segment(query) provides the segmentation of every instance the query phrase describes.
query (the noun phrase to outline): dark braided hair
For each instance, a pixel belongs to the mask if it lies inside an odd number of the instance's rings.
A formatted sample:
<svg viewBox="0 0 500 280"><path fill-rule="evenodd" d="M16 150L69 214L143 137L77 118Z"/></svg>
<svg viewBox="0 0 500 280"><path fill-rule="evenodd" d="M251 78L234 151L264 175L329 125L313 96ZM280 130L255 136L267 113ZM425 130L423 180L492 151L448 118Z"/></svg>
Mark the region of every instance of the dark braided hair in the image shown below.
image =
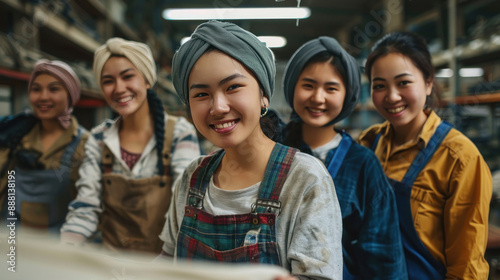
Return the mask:
<svg viewBox="0 0 500 280"><path fill-rule="evenodd" d="M147 89L147 97L148 103L151 113L153 117L154 127L154 133L156 140L156 146L158 159L157 163L157 167L160 175L164 175L163 156L162 152L164 147L165 127L165 122L164 109L162 101L158 96L153 90Z"/></svg>

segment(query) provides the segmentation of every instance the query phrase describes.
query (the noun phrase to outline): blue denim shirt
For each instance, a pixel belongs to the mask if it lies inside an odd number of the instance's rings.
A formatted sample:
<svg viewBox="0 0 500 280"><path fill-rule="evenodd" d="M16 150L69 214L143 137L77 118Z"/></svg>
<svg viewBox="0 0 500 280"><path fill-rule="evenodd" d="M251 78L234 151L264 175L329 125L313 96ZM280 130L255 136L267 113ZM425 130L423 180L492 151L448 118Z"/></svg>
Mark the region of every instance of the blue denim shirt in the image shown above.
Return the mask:
<svg viewBox="0 0 500 280"><path fill-rule="evenodd" d="M344 263L344 279L408 279L398 219L398 211L393 191L376 156L368 149L358 144L353 141L336 175L333 179L342 213L343 227L343 235L342 239ZM313 154L311 148L301 140L298 149L305 153ZM325 163L327 167L333 153L330 151ZM346 132L338 131L344 137L350 137ZM298 136L288 133L287 137L294 137L296 141ZM333 148L333 152L338 148Z"/></svg>

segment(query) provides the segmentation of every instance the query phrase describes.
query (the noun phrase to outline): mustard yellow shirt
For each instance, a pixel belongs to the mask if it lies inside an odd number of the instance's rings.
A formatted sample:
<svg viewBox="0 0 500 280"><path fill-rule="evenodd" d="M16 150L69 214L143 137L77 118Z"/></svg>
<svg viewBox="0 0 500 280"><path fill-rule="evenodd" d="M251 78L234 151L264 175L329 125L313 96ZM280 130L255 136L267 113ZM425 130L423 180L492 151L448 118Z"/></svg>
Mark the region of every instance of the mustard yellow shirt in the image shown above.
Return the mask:
<svg viewBox="0 0 500 280"><path fill-rule="evenodd" d="M411 194L411 209L415 228L423 243L434 257L446 266L447 270L446 279L488 279L489 267L484 257L487 242L489 206L492 193L492 180L490 170L475 145L465 136L456 129L451 130L424 169L418 176L414 183ZM401 181L417 154L428 142L442 120L433 112L426 111L428 118L421 131L418 138L393 150L391 144L393 129L388 121L382 124L372 126L361 134L359 140L361 144L370 148L377 134L382 133L374 153L380 161L387 176L392 179Z"/></svg>

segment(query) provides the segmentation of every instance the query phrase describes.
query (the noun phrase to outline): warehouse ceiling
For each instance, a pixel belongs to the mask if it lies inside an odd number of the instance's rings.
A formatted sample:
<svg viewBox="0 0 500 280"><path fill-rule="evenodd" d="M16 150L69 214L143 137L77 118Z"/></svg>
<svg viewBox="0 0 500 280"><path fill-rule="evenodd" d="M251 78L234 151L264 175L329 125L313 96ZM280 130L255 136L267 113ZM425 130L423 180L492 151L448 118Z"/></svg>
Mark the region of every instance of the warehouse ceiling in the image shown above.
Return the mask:
<svg viewBox="0 0 500 280"><path fill-rule="evenodd" d="M286 47L273 49L277 59L287 60L300 45L307 41L324 35L335 37L354 55L361 55L362 49L380 37L383 32L382 23L389 17L404 5L410 13L417 14L439 4L445 4L446 0L439 1L385 0L381 1L365 0L304 0L299 2L301 7L307 7L312 11L309 18L297 21L293 19L281 20L230 20L258 36L283 36L288 41ZM161 7L161 10L168 8L225 8L248 7L296 7L298 3L294 0L213 0L209 1L203 0L165 0L156 2L156 8ZM190 35L193 31L202 21L163 21L163 29L167 31L174 43L173 48L177 48L182 38ZM385 7L382 2L386 3Z"/></svg>

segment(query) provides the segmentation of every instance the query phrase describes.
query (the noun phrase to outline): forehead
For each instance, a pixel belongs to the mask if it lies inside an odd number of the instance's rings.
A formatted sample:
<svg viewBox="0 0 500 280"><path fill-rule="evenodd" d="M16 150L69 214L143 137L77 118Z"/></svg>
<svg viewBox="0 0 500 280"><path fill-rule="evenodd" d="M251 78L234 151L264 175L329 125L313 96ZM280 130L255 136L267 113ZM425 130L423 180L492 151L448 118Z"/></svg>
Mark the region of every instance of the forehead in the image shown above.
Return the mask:
<svg viewBox="0 0 500 280"><path fill-rule="evenodd" d="M300 75L300 77L307 76L314 76L326 78L330 78L334 79L339 77L340 75L336 68L331 64L331 58L330 60L322 62L320 62L310 63L305 66Z"/></svg>
<svg viewBox="0 0 500 280"><path fill-rule="evenodd" d="M222 52L218 51L211 51L202 55L194 65L191 71L189 78L189 83L191 83L200 80L211 80L219 78L224 78L230 75L237 74L241 74L247 76L251 76L250 72L237 60L230 56Z"/></svg>
<svg viewBox="0 0 500 280"><path fill-rule="evenodd" d="M50 83L57 82L61 83L61 81L59 79L52 75L48 73L40 73L34 78L33 83Z"/></svg>
<svg viewBox="0 0 500 280"><path fill-rule="evenodd" d="M420 69L416 67L413 61L408 57L400 53L389 53L389 54L382 56L376 60L372 66L372 76L387 75L397 75L405 72L413 74L421 73Z"/></svg>
<svg viewBox="0 0 500 280"><path fill-rule="evenodd" d="M125 69L131 68L135 70L137 70L135 66L133 64L128 58L119 56L111 56L105 63L103 67L102 74L103 75L116 73L114 72L120 72Z"/></svg>

